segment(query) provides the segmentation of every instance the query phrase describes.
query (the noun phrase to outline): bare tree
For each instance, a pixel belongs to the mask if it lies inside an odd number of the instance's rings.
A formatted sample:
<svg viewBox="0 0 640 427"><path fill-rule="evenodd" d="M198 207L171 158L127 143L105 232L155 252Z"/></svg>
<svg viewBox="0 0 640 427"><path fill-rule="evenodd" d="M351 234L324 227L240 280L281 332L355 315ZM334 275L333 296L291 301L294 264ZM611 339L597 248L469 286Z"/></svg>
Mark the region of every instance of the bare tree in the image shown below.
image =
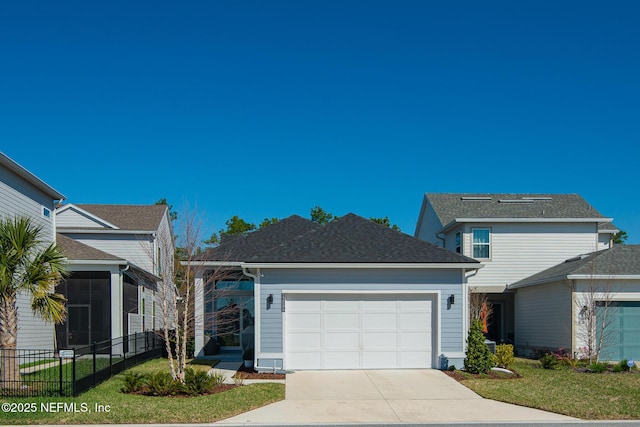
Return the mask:
<svg viewBox="0 0 640 427"><path fill-rule="evenodd" d="M607 279L597 279L593 273L585 287L573 288L577 295L575 300L577 319L576 337L580 344L579 351L582 357L588 358L591 363L599 361L605 348L612 343L612 320L610 316L610 308L612 304L612 281Z"/></svg>
<svg viewBox="0 0 640 427"><path fill-rule="evenodd" d="M487 295L479 292L476 288L469 288L469 294L468 298L469 302L469 324L471 324L473 320L477 319L483 322L483 330L487 327L490 321L491 314L493 313L493 306L489 303ZM482 331L486 333L486 330Z"/></svg>
<svg viewBox="0 0 640 427"><path fill-rule="evenodd" d="M149 255L155 260L159 272L158 295L160 311L161 333L165 342L171 374L174 379L184 382L185 369L190 355L187 350L188 342L194 338L195 325L206 321L213 322L216 328L226 334L238 333L239 305L228 304L202 319L195 309L196 292L205 292L205 301L215 298L222 298L234 295L234 283L221 289L215 289L218 283L224 281L237 281L236 269L225 266L223 261L219 266L207 266L201 259L203 253L200 247L201 237L201 222L195 212L187 211L179 215L178 236L174 244L174 237L172 233L159 233L158 239L165 239L157 243L163 252L160 256ZM201 286L196 287L196 280L202 280Z"/></svg>

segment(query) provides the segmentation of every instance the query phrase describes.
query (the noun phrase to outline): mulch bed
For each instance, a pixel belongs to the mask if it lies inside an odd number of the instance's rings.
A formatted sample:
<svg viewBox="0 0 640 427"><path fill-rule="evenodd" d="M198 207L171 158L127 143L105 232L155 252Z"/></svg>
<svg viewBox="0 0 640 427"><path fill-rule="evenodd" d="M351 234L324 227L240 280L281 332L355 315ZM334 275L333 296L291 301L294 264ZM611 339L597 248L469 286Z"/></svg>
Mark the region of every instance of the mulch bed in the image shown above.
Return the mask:
<svg viewBox="0 0 640 427"><path fill-rule="evenodd" d="M181 398L185 398L194 397L194 395L189 394L185 393L181 393L166 395L154 395L149 393L148 390L142 390L137 392L127 393L128 394L132 394L153 397L160 397ZM201 395L208 395L220 393L227 391L234 388L239 387L234 384L220 384L216 386L208 393L204 393Z"/></svg>
<svg viewBox="0 0 640 427"><path fill-rule="evenodd" d="M260 372L255 371L253 368L249 368L242 365L237 371L236 376L240 376L245 379L266 379L275 380L273 379L283 380L286 378L286 374L279 374Z"/></svg>
<svg viewBox="0 0 640 427"><path fill-rule="evenodd" d="M461 381L469 379L486 379L507 380L511 379L522 378L522 376L513 370L513 375L512 375L497 371L491 371L487 374L469 374L462 371L456 370L454 371L444 371L445 374L449 376L458 381Z"/></svg>

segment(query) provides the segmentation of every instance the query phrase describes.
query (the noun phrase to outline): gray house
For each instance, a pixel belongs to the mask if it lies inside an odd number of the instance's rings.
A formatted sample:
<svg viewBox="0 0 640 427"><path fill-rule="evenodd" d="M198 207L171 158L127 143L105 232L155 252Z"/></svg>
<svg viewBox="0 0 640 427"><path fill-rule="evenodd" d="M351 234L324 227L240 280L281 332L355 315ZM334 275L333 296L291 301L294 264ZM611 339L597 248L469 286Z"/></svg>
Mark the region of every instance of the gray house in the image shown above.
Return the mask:
<svg viewBox="0 0 640 427"><path fill-rule="evenodd" d="M571 258L550 268L510 285L509 289L515 292L516 328L516 345L523 353L539 348L563 348L572 354L584 356L588 346L601 342L601 359L619 361L625 358L640 360L640 245L616 245L611 248ZM587 330L590 324L595 330L590 337ZM595 316L595 322L589 322L588 316ZM590 338L596 342L589 343Z"/></svg>
<svg viewBox="0 0 640 427"><path fill-rule="evenodd" d="M43 230L45 243L55 242L55 207L57 202L66 199L63 195L4 154L0 152L0 217L7 218L18 216L24 216L28 217ZM17 301L19 314L18 335L18 348L54 349L54 326L45 322L33 315L28 295L20 294Z"/></svg>
<svg viewBox="0 0 640 427"><path fill-rule="evenodd" d="M205 253L198 261L200 268L196 282L196 354L203 357L207 351L207 341L215 340L225 348L254 348L254 364L258 370L410 368L436 368L463 364L467 330L467 275L481 267L479 262L385 227L350 213L323 226L296 215L223 244Z"/></svg>

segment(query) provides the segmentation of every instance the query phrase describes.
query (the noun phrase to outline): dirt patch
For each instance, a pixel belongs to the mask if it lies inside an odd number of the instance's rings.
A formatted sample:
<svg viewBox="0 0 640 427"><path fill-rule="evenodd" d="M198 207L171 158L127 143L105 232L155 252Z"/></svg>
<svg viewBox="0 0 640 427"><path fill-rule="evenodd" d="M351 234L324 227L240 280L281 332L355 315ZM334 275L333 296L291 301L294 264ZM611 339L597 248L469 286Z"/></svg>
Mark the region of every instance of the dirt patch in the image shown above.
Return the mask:
<svg viewBox="0 0 640 427"><path fill-rule="evenodd" d="M287 376L284 374L260 372L255 371L253 368L249 368L242 365L237 371L233 378L252 379L256 379L279 380L284 380Z"/></svg>

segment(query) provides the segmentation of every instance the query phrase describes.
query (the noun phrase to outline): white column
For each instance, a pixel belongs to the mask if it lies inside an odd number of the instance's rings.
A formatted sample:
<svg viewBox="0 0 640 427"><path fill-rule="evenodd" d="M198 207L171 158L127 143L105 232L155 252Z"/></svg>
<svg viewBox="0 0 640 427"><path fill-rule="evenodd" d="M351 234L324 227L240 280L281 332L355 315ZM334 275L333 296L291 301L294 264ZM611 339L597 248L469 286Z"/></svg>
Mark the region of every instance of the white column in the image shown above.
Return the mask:
<svg viewBox="0 0 640 427"><path fill-rule="evenodd" d="M204 357L204 303L205 305L204 296L204 288L203 271L201 270L196 273L194 285L194 326L195 344L194 353L195 357Z"/></svg>

